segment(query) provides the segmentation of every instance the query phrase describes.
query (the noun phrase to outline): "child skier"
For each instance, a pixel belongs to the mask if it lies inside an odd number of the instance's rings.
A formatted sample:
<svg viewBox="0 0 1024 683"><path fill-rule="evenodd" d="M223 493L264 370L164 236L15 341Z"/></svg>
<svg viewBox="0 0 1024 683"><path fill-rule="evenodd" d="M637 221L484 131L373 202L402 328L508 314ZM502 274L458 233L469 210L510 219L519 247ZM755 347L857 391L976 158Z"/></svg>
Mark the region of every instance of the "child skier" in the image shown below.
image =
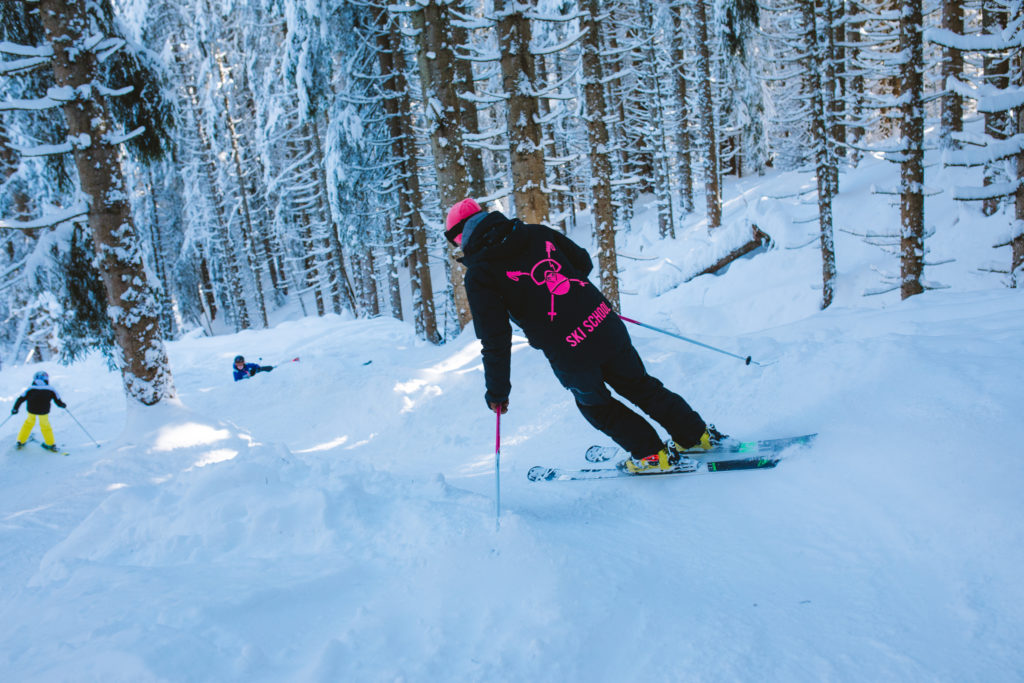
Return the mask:
<svg viewBox="0 0 1024 683"><path fill-rule="evenodd" d="M237 381L248 378L260 372L269 372L273 370L273 366L261 366L255 363L246 363L243 355L239 355L234 358L233 367L233 371L234 381Z"/></svg>
<svg viewBox="0 0 1024 683"><path fill-rule="evenodd" d="M510 389L511 320L521 327L531 345L543 351L558 381L571 392L583 417L630 454L623 465L629 472L640 474L669 469L681 451L693 448L709 449L725 437L707 424L684 400L647 373L622 321L596 286L586 279L593 267L589 254L561 233L543 225L529 225L498 212L485 212L475 200L467 198L454 205L447 214L445 236L453 246L462 247L466 269L465 284L476 333L481 342L486 389L485 400L491 411L507 412ZM649 422L613 397L608 386L641 409L668 431L672 440L663 443Z"/></svg>
<svg viewBox="0 0 1024 683"><path fill-rule="evenodd" d="M20 449L24 447L38 418L41 432L44 440L43 448L56 452L57 448L49 420L50 405L51 401L62 408L66 408L66 404L61 400L57 392L50 386L48 373L41 371L34 374L32 385L21 394L16 401L11 411L12 415L17 414L22 403L27 402L27 417L17 436L16 448Z"/></svg>

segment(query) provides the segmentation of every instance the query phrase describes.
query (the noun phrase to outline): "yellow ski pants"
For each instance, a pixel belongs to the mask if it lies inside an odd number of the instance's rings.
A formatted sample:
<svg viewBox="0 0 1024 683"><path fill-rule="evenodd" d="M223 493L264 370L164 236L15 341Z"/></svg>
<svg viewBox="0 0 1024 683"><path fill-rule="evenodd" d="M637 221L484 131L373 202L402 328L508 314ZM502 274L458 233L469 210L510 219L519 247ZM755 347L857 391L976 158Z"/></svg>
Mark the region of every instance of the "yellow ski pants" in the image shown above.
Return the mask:
<svg viewBox="0 0 1024 683"><path fill-rule="evenodd" d="M26 443L38 418L45 445L51 446L55 443L53 434L48 415L36 415L29 412L17 436L18 443Z"/></svg>

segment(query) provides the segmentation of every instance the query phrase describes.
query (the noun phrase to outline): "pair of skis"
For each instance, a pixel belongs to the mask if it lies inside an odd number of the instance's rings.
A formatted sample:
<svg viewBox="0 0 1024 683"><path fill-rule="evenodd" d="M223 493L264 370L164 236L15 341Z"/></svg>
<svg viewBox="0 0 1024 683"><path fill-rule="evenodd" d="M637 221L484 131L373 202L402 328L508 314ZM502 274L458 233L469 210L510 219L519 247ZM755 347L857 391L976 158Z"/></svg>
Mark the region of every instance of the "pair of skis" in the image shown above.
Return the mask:
<svg viewBox="0 0 1024 683"><path fill-rule="evenodd" d="M751 441L728 440L709 450L693 450L683 452L679 461L668 469L651 471L641 474L634 474L625 470L621 462L612 467L597 467L577 469L569 469L535 466L528 471L527 476L532 481L576 480L692 474L754 469L766 469L775 467L781 458L782 451L794 446L809 444L817 434ZM617 447L591 446L586 453L586 459L594 464L617 459L624 460L628 454Z"/></svg>
<svg viewBox="0 0 1024 683"><path fill-rule="evenodd" d="M38 441L34 435L31 435L25 445L20 448L15 447L17 451L22 451L29 443L37 443L42 448L48 452L58 455L68 456L71 454L57 445L54 449L47 448L43 443Z"/></svg>

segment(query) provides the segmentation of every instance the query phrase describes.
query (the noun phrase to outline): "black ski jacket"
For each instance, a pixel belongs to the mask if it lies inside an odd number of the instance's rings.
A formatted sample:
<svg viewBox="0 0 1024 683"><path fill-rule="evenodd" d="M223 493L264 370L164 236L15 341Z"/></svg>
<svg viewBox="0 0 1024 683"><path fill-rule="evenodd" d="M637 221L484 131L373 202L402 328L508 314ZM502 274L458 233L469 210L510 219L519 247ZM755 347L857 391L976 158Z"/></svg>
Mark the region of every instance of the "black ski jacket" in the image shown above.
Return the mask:
<svg viewBox="0 0 1024 683"><path fill-rule="evenodd" d="M51 406L51 400L62 408L66 408L66 404L62 401L56 391L48 385L38 384L34 384L20 395L13 406L12 413L16 413L23 403L27 402L27 409L28 413L38 415L45 415L49 413Z"/></svg>
<svg viewBox="0 0 1024 683"><path fill-rule="evenodd" d="M476 333L481 342L488 403L501 403L508 399L510 391L511 320L521 328L532 346L543 351L553 366L571 369L601 364L629 338L625 327L597 286L586 279L593 267L589 254L564 235L550 228L507 218L498 211L468 219L463 235L463 262L466 266L465 285Z"/></svg>

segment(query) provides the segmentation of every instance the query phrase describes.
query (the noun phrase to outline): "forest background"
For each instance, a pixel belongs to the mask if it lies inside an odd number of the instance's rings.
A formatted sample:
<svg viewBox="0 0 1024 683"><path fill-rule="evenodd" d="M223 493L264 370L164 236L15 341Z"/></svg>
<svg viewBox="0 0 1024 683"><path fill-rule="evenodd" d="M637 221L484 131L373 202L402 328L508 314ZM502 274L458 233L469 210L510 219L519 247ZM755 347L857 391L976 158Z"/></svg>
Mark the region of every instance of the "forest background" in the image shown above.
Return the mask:
<svg viewBox="0 0 1024 683"><path fill-rule="evenodd" d="M163 342L201 328L206 334L267 327L284 316L388 316L413 321L417 335L436 344L452 339L470 322L459 268L441 233L445 208L467 195L520 218L566 230L591 225L600 287L617 308L619 260L615 235L630 231L639 200L654 197L661 239L674 240L680 227L698 217L712 234L723 227L723 180L778 170L812 170L816 186L793 190L812 207L822 265L821 307L832 304L836 283L835 229L850 231L891 252L899 274L881 274L872 295L898 288L903 299L928 290L928 198L944 192L1006 222L991 277L1016 288L1024 261L1024 81L1021 0L787 0L443 1L386 3L303 0L22 0L0 3L0 273L0 358L6 364L75 359L98 347L121 372L128 398L149 406L176 393ZM879 201L899 203L900 225L850 226L831 212L843 173L867 155L882 156L899 166L899 185L875 188ZM722 253L708 255L709 270L772 241L747 215ZM942 165L977 169L969 186L928 185L925 152L938 146Z"/></svg>

